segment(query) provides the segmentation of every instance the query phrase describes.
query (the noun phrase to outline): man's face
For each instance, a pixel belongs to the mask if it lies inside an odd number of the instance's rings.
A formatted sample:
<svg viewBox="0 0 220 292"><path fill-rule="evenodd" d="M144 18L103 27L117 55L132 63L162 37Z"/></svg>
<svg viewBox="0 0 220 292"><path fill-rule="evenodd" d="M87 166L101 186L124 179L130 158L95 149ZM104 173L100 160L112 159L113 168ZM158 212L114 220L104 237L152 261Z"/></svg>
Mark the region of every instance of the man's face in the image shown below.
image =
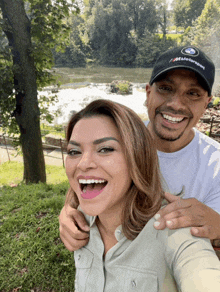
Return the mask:
<svg viewBox="0 0 220 292"><path fill-rule="evenodd" d="M208 95L208 93L199 83L195 73L194 72L182 69L178 69L168 72L163 79L156 82L151 86L149 85L146 86L147 96L146 104L148 109L149 120L150 119L149 129L154 138L162 145L166 148L167 141L169 146L172 145L171 152L176 151L184 147L193 139L194 135L192 129L197 123L204 112L208 104L211 99ZM158 145L159 150L165 150Z"/></svg>

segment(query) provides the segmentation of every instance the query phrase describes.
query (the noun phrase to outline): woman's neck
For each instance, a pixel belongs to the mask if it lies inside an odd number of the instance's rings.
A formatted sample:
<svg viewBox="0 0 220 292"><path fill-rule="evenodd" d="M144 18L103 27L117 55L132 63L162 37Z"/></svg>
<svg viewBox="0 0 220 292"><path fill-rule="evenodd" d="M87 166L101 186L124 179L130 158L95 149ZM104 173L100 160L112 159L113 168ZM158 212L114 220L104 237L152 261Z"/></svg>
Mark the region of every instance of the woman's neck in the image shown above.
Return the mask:
<svg viewBox="0 0 220 292"><path fill-rule="evenodd" d="M105 216L99 215L96 220L96 224L99 230L102 240L104 244L105 250L104 255L106 254L108 250L114 246L117 242L117 240L115 236L115 231L118 226L121 225L122 219L121 221L121 216L118 217L114 215L115 216Z"/></svg>

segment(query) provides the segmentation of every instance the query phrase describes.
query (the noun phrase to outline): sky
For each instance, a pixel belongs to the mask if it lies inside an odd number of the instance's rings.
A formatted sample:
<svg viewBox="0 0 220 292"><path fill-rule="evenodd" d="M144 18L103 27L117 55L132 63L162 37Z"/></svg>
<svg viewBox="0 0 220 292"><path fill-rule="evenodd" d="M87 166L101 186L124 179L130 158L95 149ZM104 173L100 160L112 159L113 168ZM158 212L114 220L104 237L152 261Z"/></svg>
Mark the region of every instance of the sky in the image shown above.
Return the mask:
<svg viewBox="0 0 220 292"><path fill-rule="evenodd" d="M172 0L166 0L168 4L168 8L171 8L171 3L174 1Z"/></svg>

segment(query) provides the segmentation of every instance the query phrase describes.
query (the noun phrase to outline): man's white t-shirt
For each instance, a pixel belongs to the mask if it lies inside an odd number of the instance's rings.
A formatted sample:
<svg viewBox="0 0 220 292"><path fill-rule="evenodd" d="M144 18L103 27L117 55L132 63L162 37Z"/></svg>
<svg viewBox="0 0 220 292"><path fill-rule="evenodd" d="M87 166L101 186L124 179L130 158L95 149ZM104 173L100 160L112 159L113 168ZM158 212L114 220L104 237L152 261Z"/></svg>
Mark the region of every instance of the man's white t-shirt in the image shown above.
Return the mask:
<svg viewBox="0 0 220 292"><path fill-rule="evenodd" d="M175 152L169 153L158 151L160 169L164 180L163 184L164 186L164 190L169 192L172 194L179 194L183 188L184 192L183 198L195 198L220 213L220 144L214 140L195 129L195 135L192 141L187 146L180 150ZM145 123L146 126L149 123Z"/></svg>

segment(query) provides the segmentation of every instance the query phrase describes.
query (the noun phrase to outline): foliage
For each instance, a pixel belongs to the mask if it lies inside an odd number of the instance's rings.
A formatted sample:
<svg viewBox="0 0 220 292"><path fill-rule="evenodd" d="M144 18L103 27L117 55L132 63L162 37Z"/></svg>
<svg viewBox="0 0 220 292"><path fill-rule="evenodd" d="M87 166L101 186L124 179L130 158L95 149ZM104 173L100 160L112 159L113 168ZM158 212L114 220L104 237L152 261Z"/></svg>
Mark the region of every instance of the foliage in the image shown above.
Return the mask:
<svg viewBox="0 0 220 292"><path fill-rule="evenodd" d="M200 16L197 18L192 27L188 28L183 37L183 43L188 44L190 43L202 48L204 52L206 52L211 58L215 62L216 67L220 66L220 58L219 60L220 50L219 44L220 34L219 28L220 22L220 0L207 0L204 8Z"/></svg>
<svg viewBox="0 0 220 292"><path fill-rule="evenodd" d="M181 44L182 40L182 35L177 33L176 34L172 33L167 33L166 36L166 38L174 41L178 44ZM162 38L163 38L163 35L162 34L158 34L159 37Z"/></svg>
<svg viewBox="0 0 220 292"><path fill-rule="evenodd" d="M101 64L119 66L130 66L134 65L137 51L137 40L142 37L146 30L152 33L156 31L157 25L157 21L155 17L156 11L156 5L154 1L150 0L140 1L142 0L122 0L124 1L116 0L104 0L102 1L85 1L85 8L83 16L85 20L85 29L84 36L87 40L93 53L90 59L96 59Z"/></svg>
<svg viewBox="0 0 220 292"><path fill-rule="evenodd" d="M90 40L91 49L93 50L95 59L99 60L100 64L106 64L119 66L132 64L136 48L132 41L130 33L131 28L131 24L128 17L127 6L119 0L115 0L110 4L105 7L103 7L101 3L96 2L94 7L92 9L92 16L88 19L87 24L88 35Z"/></svg>
<svg viewBox="0 0 220 292"><path fill-rule="evenodd" d="M176 0L174 1L173 2L173 8L174 22L176 26L182 26L185 28L192 25L195 20L200 16L203 9L207 0L199 0L201 1L195 0Z"/></svg>
<svg viewBox="0 0 220 292"><path fill-rule="evenodd" d="M84 26L85 25L84 21L82 17L78 15L72 15L69 19L70 26L71 30L69 42L64 51L65 52L58 52L54 50L53 51L54 59L56 66L80 67L86 65L86 60L89 56L89 52L90 50L88 45L85 40L84 42L83 36Z"/></svg>
<svg viewBox="0 0 220 292"><path fill-rule="evenodd" d="M213 105L216 106L219 104L220 104L220 97L216 97L214 98L213 99Z"/></svg>
<svg viewBox="0 0 220 292"><path fill-rule="evenodd" d="M125 94L131 94L132 92L132 84L128 81L123 80L119 81L120 80L115 80L111 82L110 86L110 90L112 93Z"/></svg>
<svg viewBox="0 0 220 292"><path fill-rule="evenodd" d="M161 0L155 2L156 1L150 0L145 1L141 0L128 0L130 1L124 1L127 2L128 8L129 19L131 20L132 24L132 28L135 32L136 35L138 39L144 36L145 30L147 30L152 33L156 31L159 22L158 13L160 6L160 5L156 5L157 2L161 5Z"/></svg>
<svg viewBox="0 0 220 292"><path fill-rule="evenodd" d="M0 291L5 292L22 290L21 291L28 292L32 290L37 291L51 291L58 292L63 291L67 292L74 291L74 275L75 271L74 262L72 255L64 246L59 237L59 231L58 216L64 203L65 195L68 188L68 183L64 182L56 185L37 184L39 185L20 185L16 187L2 187L1 192L0 203L1 207L0 246L0 267L1 271L0 280Z"/></svg>
<svg viewBox="0 0 220 292"><path fill-rule="evenodd" d="M129 94L130 92L130 84L128 83L119 83L118 85L118 89L119 93L124 94Z"/></svg>
<svg viewBox="0 0 220 292"><path fill-rule="evenodd" d="M136 58L136 64L137 66L146 67L152 67L162 51L165 51L176 45L176 41L168 37L167 39L160 38L160 36L147 33L146 34L139 42L138 46L138 50Z"/></svg>
<svg viewBox="0 0 220 292"><path fill-rule="evenodd" d="M55 82L53 75L49 71L54 64L52 50L55 46L57 51L64 49L68 41L68 37L70 32L70 27L66 20L69 16L74 5L69 1L65 0L57 0L53 1L49 0L30 0L27 2L25 1L26 14L30 21L31 25L31 35L32 47L30 48L31 54L34 58L38 89L40 89L52 82ZM11 134L16 133L20 133L13 114L16 102L14 89L14 76L15 66L13 65L11 48L3 35L0 40L0 71L1 75L0 86L0 106L3 123L4 126L8 128ZM53 118L46 108L43 105L40 110L43 118L50 122ZM1 21L0 32L2 36L5 22ZM47 102L53 102L55 101L53 96L47 98ZM41 105L45 104L45 97L38 101ZM78 11L76 5L74 11Z"/></svg>
<svg viewBox="0 0 220 292"><path fill-rule="evenodd" d="M166 0L156 0L157 6L157 11L156 18L158 27L159 27L163 34L163 37L165 40L167 31L168 15L168 6Z"/></svg>

